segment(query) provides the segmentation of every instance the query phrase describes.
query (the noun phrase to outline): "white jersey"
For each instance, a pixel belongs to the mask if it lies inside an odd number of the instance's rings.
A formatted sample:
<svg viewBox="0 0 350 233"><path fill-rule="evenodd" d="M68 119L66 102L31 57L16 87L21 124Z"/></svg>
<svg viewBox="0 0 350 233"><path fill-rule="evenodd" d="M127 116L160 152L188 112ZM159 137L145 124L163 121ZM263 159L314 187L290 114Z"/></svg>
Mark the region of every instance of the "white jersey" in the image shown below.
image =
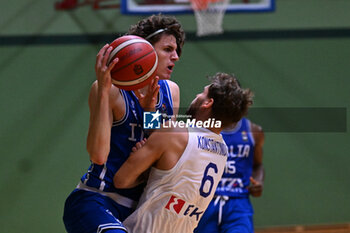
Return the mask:
<svg viewBox="0 0 350 233"><path fill-rule="evenodd" d="M200 128L188 128L189 134L188 143L182 155L176 165L171 170L160 170L152 167L150 173L147 185L141 197L140 201L136 210L123 222L129 233L192 233L213 197L214 193L223 173L227 158L227 147L221 135L216 134L206 129Z"/></svg>

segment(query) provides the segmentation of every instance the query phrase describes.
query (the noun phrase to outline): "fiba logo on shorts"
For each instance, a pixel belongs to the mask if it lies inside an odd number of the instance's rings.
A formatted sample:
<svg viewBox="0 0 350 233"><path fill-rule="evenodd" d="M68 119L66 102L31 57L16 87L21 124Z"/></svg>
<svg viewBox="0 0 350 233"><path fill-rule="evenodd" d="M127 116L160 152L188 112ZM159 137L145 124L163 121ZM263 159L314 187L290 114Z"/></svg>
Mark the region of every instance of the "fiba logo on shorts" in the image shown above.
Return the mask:
<svg viewBox="0 0 350 233"><path fill-rule="evenodd" d="M143 118L143 128L146 129L159 129L161 125L161 112L160 114L158 109L156 112L144 112Z"/></svg>

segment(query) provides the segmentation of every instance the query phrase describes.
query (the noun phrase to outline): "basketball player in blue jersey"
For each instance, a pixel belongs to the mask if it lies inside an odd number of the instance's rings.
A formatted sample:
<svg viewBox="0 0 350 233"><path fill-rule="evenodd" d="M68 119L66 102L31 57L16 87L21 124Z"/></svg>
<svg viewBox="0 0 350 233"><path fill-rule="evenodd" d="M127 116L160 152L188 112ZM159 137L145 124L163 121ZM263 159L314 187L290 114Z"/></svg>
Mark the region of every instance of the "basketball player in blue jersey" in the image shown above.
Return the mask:
<svg viewBox="0 0 350 233"><path fill-rule="evenodd" d="M264 134L262 128L246 118L242 118L236 125L222 131L221 133L229 149L228 158L222 178L216 190L215 195L208 208L204 214L198 226L194 232L199 233L254 233L253 216L253 209L248 195L258 197L262 195L264 178L263 157Z"/></svg>
<svg viewBox="0 0 350 233"><path fill-rule="evenodd" d="M67 232L72 233L98 233L102 232L109 233L125 232L125 228L121 223L133 210L142 192L144 185L140 185L131 189L116 189L113 185L113 176L118 170L128 157L136 142L141 141L145 135L142 127L144 110L156 109L169 115L176 114L179 106L179 88L175 83L169 80L175 63L179 58L184 41L184 33L179 22L175 18L161 15L153 15L130 28L129 34L138 35L148 40L154 47L158 56L158 63L157 76L149 86L136 91L124 91L112 85L110 72L118 60L117 58L107 65L107 60L113 48L107 44L98 53L95 67L97 79L92 85L89 97L90 118L87 142L87 150L90 156L91 165L86 173L82 177L77 187L66 200L63 219Z"/></svg>

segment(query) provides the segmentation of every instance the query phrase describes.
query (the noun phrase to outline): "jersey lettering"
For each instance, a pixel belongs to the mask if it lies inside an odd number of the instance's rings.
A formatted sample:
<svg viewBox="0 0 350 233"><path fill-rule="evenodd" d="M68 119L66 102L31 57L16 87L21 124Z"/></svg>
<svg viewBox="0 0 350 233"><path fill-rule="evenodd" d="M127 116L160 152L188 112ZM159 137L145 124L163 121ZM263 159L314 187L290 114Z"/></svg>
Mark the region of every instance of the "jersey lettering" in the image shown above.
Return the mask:
<svg viewBox="0 0 350 233"><path fill-rule="evenodd" d="M250 145L246 144L238 144L237 147L238 150L236 155L234 152L234 146L232 145L229 146L229 150L228 157L234 158L236 157L241 158L245 157L248 158L249 156L250 149Z"/></svg>
<svg viewBox="0 0 350 233"><path fill-rule="evenodd" d="M241 178L230 178L222 177L220 181L217 189L219 190L226 191L233 190L233 188L242 188L244 187L243 182Z"/></svg>
<svg viewBox="0 0 350 233"><path fill-rule="evenodd" d="M225 173L230 174L234 174L236 173L236 169L235 164L236 162L232 160L233 161L227 161L225 168Z"/></svg>
<svg viewBox="0 0 350 233"><path fill-rule="evenodd" d="M226 156L227 154L227 146L223 143L216 141L210 138L208 138L201 136L197 136L198 143L197 146L200 149L204 150L221 155Z"/></svg>
<svg viewBox="0 0 350 233"><path fill-rule="evenodd" d="M198 211L198 209L196 206L193 211L189 214L189 217L196 216L196 221L199 221L200 217L201 213L202 215L204 211ZM195 206L193 205L189 205L189 206L186 211ZM186 216L187 214L185 211L184 215Z"/></svg>
<svg viewBox="0 0 350 233"><path fill-rule="evenodd" d="M198 220L199 222L200 217L204 212L204 210L199 210L199 208L192 204L186 204L186 202L185 201L181 199L176 197L177 196L172 195L169 200L165 208L171 211L174 211L175 213L190 217L195 217L197 222ZM181 213L181 210L184 209L183 213ZM184 207L185 205L185 209Z"/></svg>
<svg viewBox="0 0 350 233"><path fill-rule="evenodd" d="M137 139L135 137L135 130L136 128L140 128L141 130L141 136L140 140L142 140L144 136L144 131L142 130L142 126L139 124L133 123L129 123L129 126L131 126L131 134L129 138L127 139L134 142L136 142Z"/></svg>

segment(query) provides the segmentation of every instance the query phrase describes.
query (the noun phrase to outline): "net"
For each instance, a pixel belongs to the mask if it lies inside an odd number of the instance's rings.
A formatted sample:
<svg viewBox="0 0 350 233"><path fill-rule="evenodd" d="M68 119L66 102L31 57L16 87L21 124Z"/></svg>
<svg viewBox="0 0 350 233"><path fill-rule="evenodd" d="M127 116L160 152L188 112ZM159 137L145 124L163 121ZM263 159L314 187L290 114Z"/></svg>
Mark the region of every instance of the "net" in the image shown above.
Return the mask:
<svg viewBox="0 0 350 233"><path fill-rule="evenodd" d="M225 12L229 4L230 0L191 0L191 6L194 11L197 25L197 36L203 36L219 34L223 33L223 29L222 24Z"/></svg>

